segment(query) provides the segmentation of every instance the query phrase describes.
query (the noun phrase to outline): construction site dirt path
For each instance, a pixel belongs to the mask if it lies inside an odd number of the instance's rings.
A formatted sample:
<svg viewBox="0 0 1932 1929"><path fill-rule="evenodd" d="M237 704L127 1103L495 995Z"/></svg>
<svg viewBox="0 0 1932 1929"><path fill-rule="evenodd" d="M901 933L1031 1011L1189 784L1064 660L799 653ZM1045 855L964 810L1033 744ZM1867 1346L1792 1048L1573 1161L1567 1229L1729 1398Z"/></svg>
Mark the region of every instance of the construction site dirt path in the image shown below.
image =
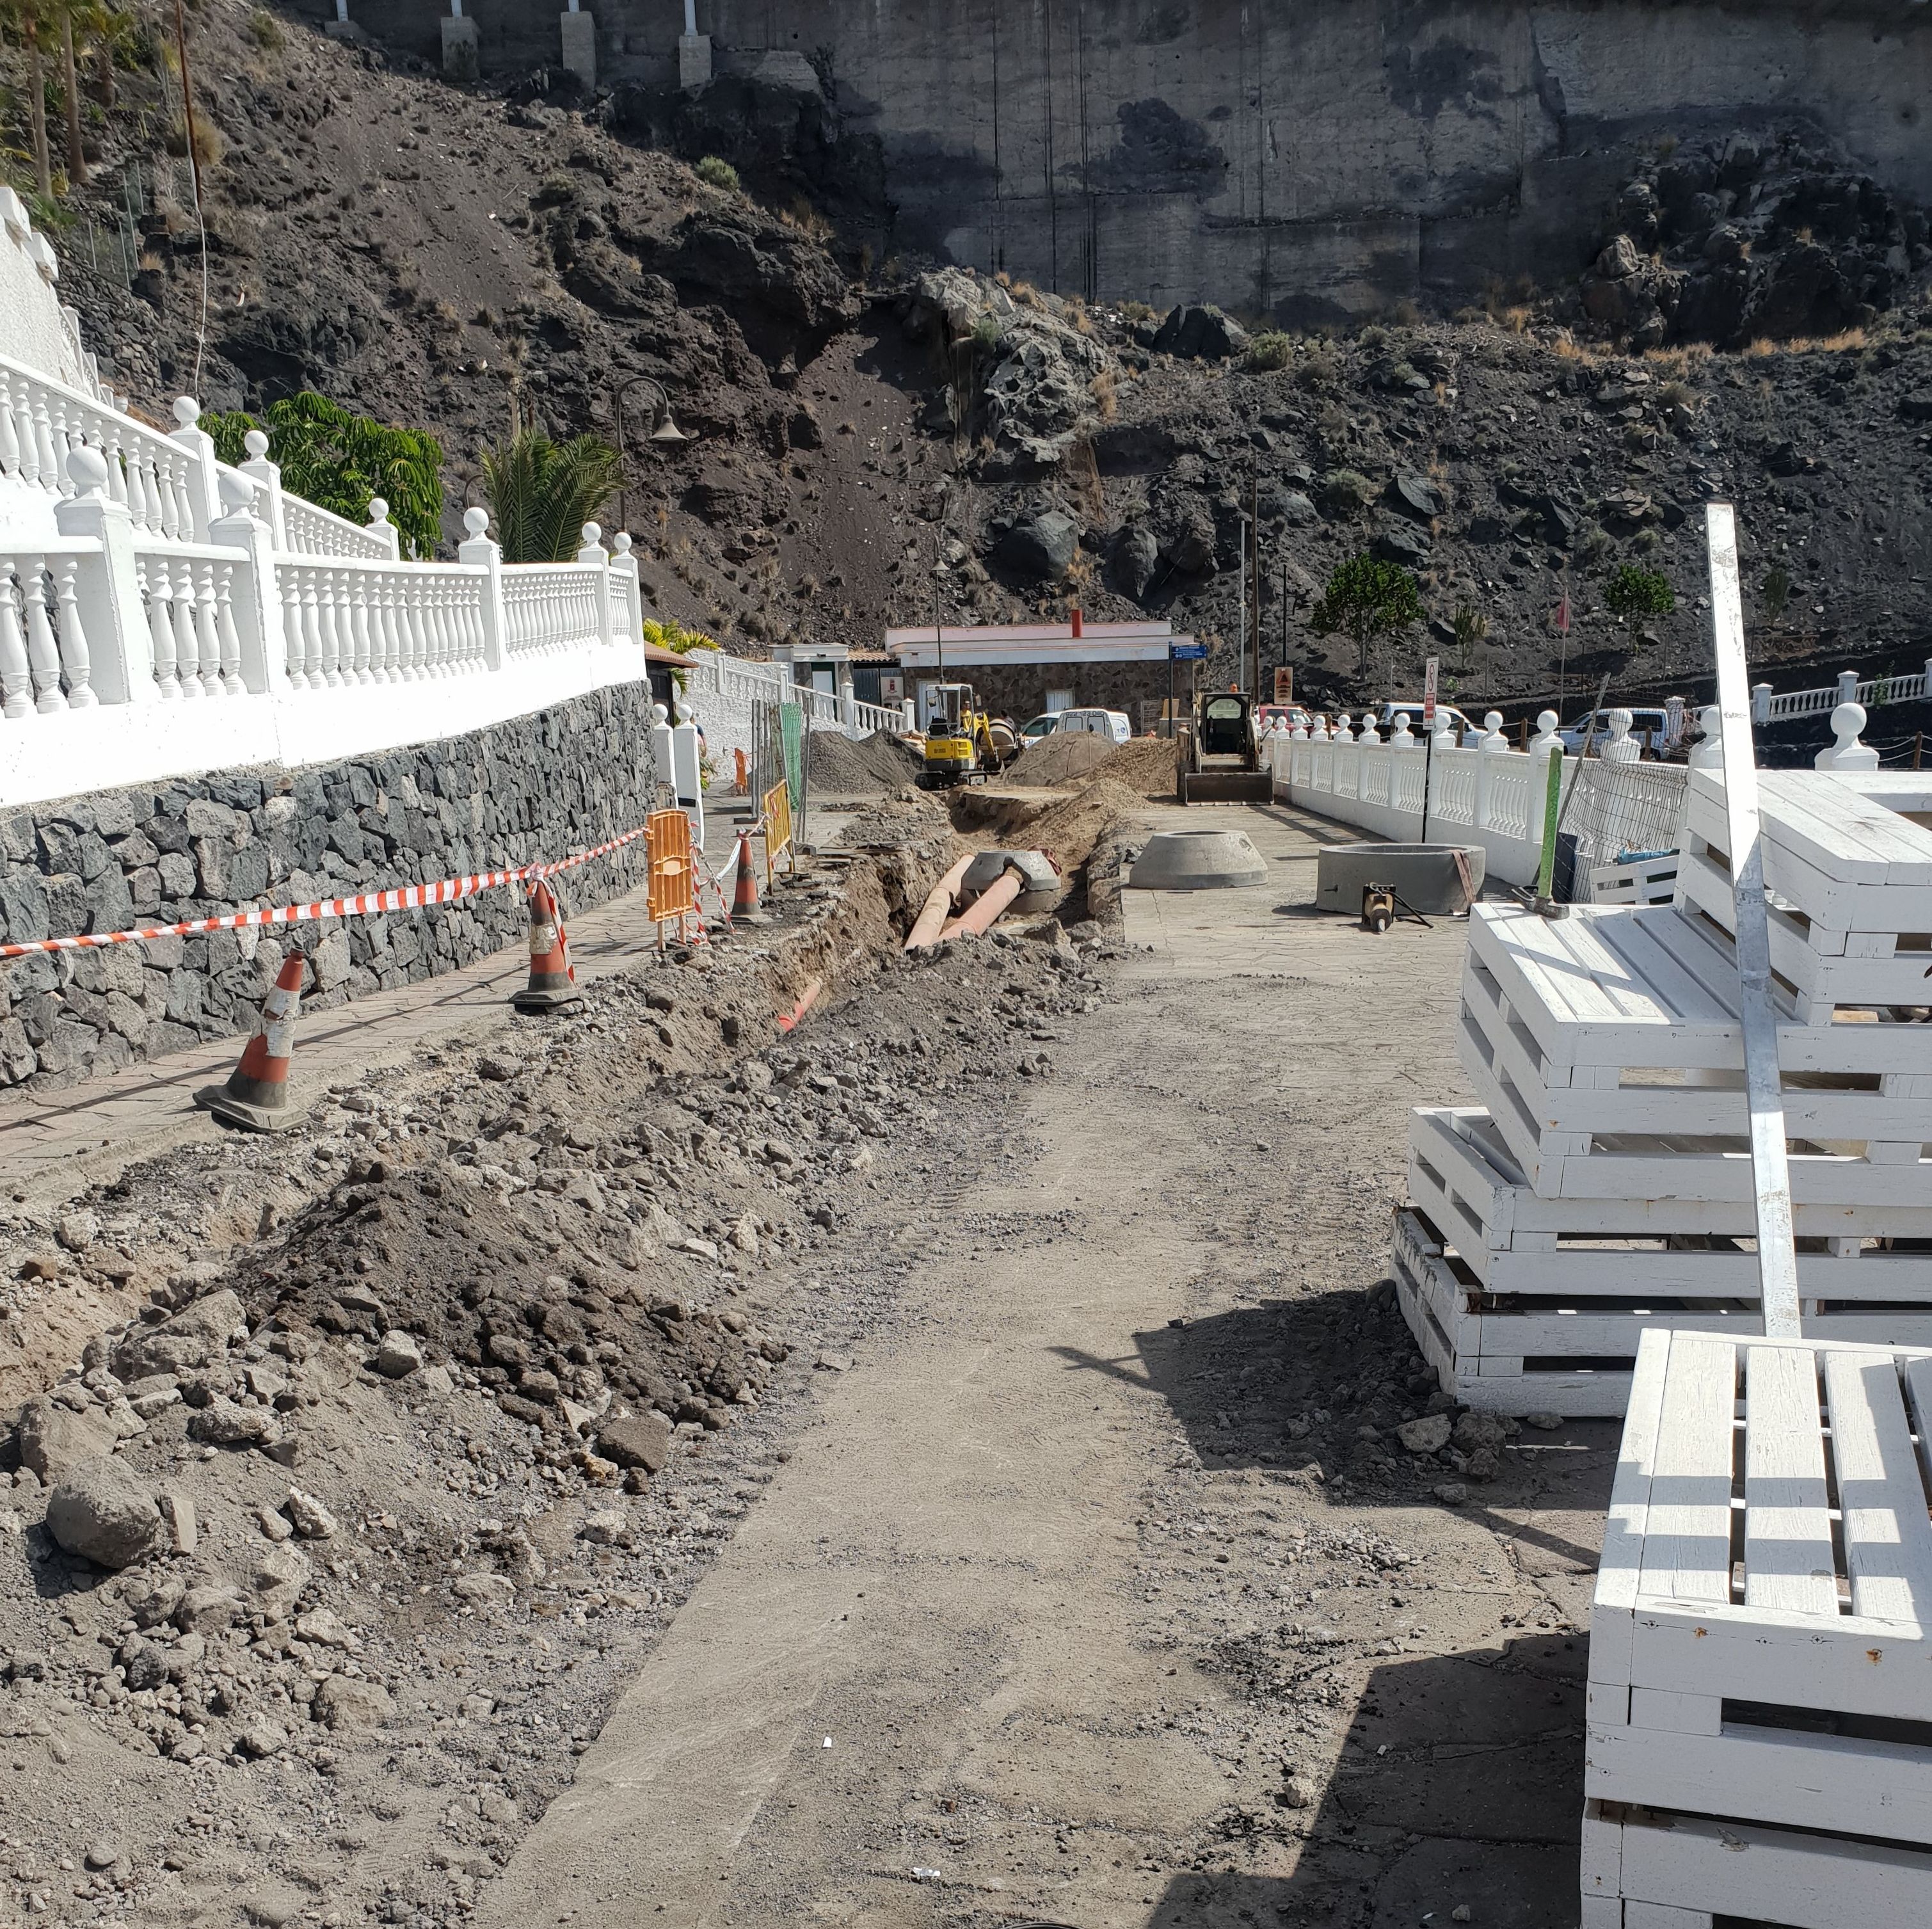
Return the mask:
<svg viewBox="0 0 1932 1929"><path fill-rule="evenodd" d="M1126 902L1132 957L1114 998L1076 1024L993 1168L956 1198L879 1203L874 1236L922 1225L926 1268L906 1287L893 1332L829 1384L794 1449L504 1874L477 1897L483 1929L536 1924L986 1924L1048 1916L1081 1929L1318 1922L1352 1929L1454 1919L1534 1929L1575 1919L1587 1594L1615 1434L1608 1426L1562 1427L1496 1444L1491 1478L1459 1490L1443 1466L1403 1454L1390 1430L1428 1402L1382 1279L1409 1106L1459 1096L1450 1043L1462 933L1448 923L1376 938L1312 914L1313 839L1289 812L1241 812L1271 872L1256 890Z"/></svg>

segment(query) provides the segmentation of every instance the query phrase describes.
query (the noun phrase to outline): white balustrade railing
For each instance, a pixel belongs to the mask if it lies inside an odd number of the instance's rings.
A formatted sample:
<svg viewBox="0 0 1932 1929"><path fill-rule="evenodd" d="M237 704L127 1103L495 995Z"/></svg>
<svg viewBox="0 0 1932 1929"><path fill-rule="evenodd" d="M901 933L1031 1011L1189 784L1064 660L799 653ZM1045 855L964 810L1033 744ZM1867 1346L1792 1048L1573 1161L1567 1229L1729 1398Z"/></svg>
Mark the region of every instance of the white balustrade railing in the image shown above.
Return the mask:
<svg viewBox="0 0 1932 1929"><path fill-rule="evenodd" d="M100 544L81 541L55 544L32 550L0 550L0 716L11 719L94 707L100 700L93 688L91 656L80 609L79 583L82 569L99 569Z"/></svg>
<svg viewBox="0 0 1932 1929"><path fill-rule="evenodd" d="M386 538L386 524L365 528L302 498L284 492L280 496L280 548L291 554L368 559L393 558L397 554L392 530ZM242 472L251 475L254 465L251 463Z"/></svg>
<svg viewBox="0 0 1932 1929"><path fill-rule="evenodd" d="M87 395L0 355L0 476L53 502L72 498L77 492L67 471L69 452L83 445L98 450L107 463L104 487L108 499L127 508L135 529L147 535L190 541L205 536L212 495L199 493L208 482L201 470L202 452L190 442L170 436ZM200 412L189 403L184 427Z"/></svg>
<svg viewBox="0 0 1932 1929"><path fill-rule="evenodd" d="M1424 835L1424 785L1427 786L1426 834L1431 841L1459 840L1484 846L1492 876L1521 885L1534 881L1540 854L1550 749L1556 746L1555 714L1544 712L1539 735L1526 754L1507 749L1492 713L1486 737L1465 746L1439 735L1432 748L1405 732L1384 742L1366 728L1359 739L1350 734L1313 738L1276 733L1264 746L1277 792L1304 808L1398 842L1414 842ZM1575 760L1565 759L1566 778L1574 774Z"/></svg>
<svg viewBox="0 0 1932 1929"><path fill-rule="evenodd" d="M244 694L243 647L236 618L235 596L237 571L246 566L233 550L197 545L137 546L134 564L146 610L154 693L162 701L191 700ZM265 688L266 680L256 662L254 688Z"/></svg>
<svg viewBox="0 0 1932 1929"><path fill-rule="evenodd" d="M596 638L599 632L598 566L530 565L504 572L503 592L507 624L504 646L513 658L562 650Z"/></svg>
<svg viewBox="0 0 1932 1929"><path fill-rule="evenodd" d="M490 573L482 565L418 563L317 562L282 557L274 566L284 619L289 687L298 691L416 682L482 670L488 667L488 637L485 607Z"/></svg>
<svg viewBox="0 0 1932 1929"><path fill-rule="evenodd" d="M1932 660L1922 672L1862 680L1852 670L1843 672L1834 685L1774 694L1768 683L1754 686L1752 692L1754 722L1760 724L1815 716L1828 716L1843 704L1856 703L1868 710L1887 704L1922 700L1932 689Z"/></svg>

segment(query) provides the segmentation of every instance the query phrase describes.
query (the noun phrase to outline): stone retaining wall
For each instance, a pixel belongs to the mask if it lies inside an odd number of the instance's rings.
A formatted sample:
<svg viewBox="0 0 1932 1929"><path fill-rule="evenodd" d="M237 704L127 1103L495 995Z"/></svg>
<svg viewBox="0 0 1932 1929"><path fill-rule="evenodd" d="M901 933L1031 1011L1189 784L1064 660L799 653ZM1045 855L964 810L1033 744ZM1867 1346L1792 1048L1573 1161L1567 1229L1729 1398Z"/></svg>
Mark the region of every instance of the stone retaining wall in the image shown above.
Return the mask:
<svg viewBox="0 0 1932 1929"><path fill-rule="evenodd" d="M565 855L641 824L653 797L648 685L616 686L484 730L424 746L302 770L227 772L89 795L0 815L0 940L15 941L159 924L417 883ZM248 1031L290 944L311 957L305 1009L328 1009L368 991L437 975L512 944L528 928L523 892L497 887L454 905L274 929L210 934L18 959L0 969L0 1084L50 1090L206 1040ZM644 878L643 840L559 879L566 910L618 895Z"/></svg>

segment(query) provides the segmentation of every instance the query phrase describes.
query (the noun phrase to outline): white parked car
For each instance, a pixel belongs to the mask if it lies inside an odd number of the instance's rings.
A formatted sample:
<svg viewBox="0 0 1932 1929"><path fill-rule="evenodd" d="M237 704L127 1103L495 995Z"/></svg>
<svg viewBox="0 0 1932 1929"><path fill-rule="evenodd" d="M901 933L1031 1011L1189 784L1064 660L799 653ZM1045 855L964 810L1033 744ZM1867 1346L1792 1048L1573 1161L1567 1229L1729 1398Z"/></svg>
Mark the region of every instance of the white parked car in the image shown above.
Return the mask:
<svg viewBox="0 0 1932 1929"><path fill-rule="evenodd" d="M1593 715L1595 725L1593 756L1610 734L1611 708L1628 707L1632 720L1629 735L1640 746L1646 745L1647 732L1649 747L1661 749L1669 740L1670 714L1664 707L1633 707L1626 706L1607 707L1603 710L1586 714L1574 722L1559 727L1557 734L1569 754L1580 754L1590 733Z"/></svg>
<svg viewBox="0 0 1932 1929"><path fill-rule="evenodd" d="M1099 708L1068 709L1057 714L1058 732L1084 732L1106 737L1116 745L1127 743L1132 736L1131 722L1126 712Z"/></svg>
<svg viewBox="0 0 1932 1929"><path fill-rule="evenodd" d="M1396 729L1398 716L1407 714L1411 734L1419 742L1425 734L1423 702L1419 700L1386 701L1378 706L1374 716L1379 734L1385 741ZM1442 719L1447 718L1449 734L1458 744L1478 740L1482 734L1480 729L1455 706L1439 701L1436 706L1439 730Z"/></svg>

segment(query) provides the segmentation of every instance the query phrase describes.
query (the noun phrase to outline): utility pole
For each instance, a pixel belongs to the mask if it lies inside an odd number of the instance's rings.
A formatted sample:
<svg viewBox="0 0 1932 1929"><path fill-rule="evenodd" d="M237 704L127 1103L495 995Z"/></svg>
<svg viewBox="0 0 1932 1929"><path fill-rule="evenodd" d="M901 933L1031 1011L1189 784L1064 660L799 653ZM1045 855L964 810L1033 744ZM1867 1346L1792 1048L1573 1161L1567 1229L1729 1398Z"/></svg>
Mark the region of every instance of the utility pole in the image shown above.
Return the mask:
<svg viewBox="0 0 1932 1929"><path fill-rule="evenodd" d="M1261 692L1260 664L1262 634L1262 582L1258 506L1258 470L1251 467L1250 500L1250 525L1252 531L1252 682L1250 691L1251 703L1258 704Z"/></svg>
<svg viewBox="0 0 1932 1929"><path fill-rule="evenodd" d="M1238 514L1239 550L1239 579L1238 586L1238 688L1245 685L1248 625L1249 546L1250 533L1245 516Z"/></svg>

